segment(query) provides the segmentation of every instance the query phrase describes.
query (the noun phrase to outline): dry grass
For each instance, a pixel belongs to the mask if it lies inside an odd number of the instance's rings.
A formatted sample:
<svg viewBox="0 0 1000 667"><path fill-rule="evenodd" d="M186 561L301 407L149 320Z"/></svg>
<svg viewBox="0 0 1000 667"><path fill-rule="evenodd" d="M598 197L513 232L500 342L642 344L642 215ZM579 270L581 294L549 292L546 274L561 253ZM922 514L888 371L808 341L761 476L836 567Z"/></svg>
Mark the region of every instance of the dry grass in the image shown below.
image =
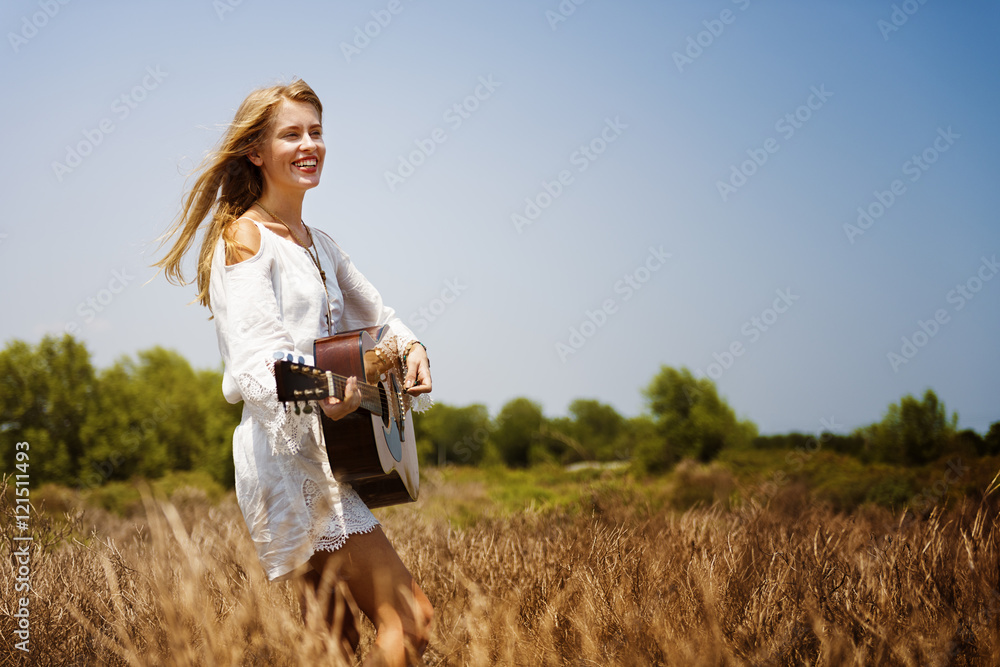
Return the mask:
<svg viewBox="0 0 1000 667"><path fill-rule="evenodd" d="M994 503L967 505L919 519L894 517L880 509L841 515L807 503L803 494L790 487L764 507L697 507L681 512L654 511L627 493L596 494L584 510L485 518L460 529L415 505L383 513L386 530L437 609L432 642L424 661L433 665L1000 665L1000 598L997 593L1000 560ZM196 490L181 490L167 502L147 500L143 510L126 519L91 508L66 523L52 507L33 518L35 549L32 555L31 650L27 656L14 649L12 539L8 491L0 542L5 564L0 575L0 629L4 664L71 665L309 665L324 664L324 637L303 627L291 586L265 581L231 495L215 505ZM373 636L367 627L361 652Z"/></svg>

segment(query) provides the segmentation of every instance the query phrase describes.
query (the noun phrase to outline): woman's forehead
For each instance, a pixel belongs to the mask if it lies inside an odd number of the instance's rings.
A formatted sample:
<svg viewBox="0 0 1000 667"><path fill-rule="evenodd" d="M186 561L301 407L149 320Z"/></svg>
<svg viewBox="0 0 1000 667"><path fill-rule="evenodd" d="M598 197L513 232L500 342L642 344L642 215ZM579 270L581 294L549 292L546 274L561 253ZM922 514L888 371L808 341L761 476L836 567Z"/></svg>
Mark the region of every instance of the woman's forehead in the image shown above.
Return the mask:
<svg viewBox="0 0 1000 667"><path fill-rule="evenodd" d="M289 126L311 125L320 123L319 114L313 105L307 102L283 99L275 117L275 126L279 128Z"/></svg>

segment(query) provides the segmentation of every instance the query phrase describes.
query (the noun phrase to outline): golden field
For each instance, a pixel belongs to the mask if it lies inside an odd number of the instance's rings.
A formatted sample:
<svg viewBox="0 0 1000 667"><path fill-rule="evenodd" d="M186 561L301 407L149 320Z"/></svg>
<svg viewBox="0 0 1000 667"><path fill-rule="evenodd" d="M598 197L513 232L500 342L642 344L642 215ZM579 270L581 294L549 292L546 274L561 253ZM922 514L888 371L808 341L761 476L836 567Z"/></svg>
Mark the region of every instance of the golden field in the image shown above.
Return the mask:
<svg viewBox="0 0 1000 667"><path fill-rule="evenodd" d="M707 471L700 483L723 491L720 499L681 510L668 501L678 489L611 471L565 476L551 471L497 476L447 468L426 470L419 503L377 511L388 535L436 607L433 635L424 663L438 665L1000 665L1000 560L995 495L987 492L917 516L866 505L847 514L810 499L803 487L790 483L754 502L735 502L717 472ZM303 625L292 586L265 581L232 493L181 485L169 493L148 491L112 512L102 508L99 496L47 486L33 492L29 653L15 649L13 537L12 489L4 489L0 625L3 665L332 665L324 635ZM527 502L504 495L537 486L540 500ZM360 656L372 638L372 628L364 627Z"/></svg>

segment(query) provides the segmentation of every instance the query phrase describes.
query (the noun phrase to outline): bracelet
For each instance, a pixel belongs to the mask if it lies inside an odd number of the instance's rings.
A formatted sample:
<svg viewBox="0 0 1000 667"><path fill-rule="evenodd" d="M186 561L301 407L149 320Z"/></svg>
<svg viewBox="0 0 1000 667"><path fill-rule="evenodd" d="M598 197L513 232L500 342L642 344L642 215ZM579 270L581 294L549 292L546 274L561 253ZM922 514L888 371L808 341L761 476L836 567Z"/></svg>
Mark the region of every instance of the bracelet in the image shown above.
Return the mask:
<svg viewBox="0 0 1000 667"><path fill-rule="evenodd" d="M411 348L415 345L419 345L424 348L425 354L427 350L426 346L421 342L417 340L413 340L405 347L402 358L402 363L405 369L407 357ZM428 361L428 368L429 366L429 359Z"/></svg>

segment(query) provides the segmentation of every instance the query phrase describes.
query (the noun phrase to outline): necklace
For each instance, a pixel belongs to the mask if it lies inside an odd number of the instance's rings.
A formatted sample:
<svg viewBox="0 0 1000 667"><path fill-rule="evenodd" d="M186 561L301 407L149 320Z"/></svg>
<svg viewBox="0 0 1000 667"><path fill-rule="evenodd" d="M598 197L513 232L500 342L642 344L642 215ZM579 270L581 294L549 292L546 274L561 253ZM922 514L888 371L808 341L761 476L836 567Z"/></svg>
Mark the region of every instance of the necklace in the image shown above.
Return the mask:
<svg viewBox="0 0 1000 667"><path fill-rule="evenodd" d="M292 229L279 217L274 213L266 208L258 201L254 203L262 209L265 213L284 226L291 236L297 245L304 248L318 271L320 275L326 297L327 305L327 325L328 333L332 333L332 319L330 307L330 298L326 281L326 275L321 265L319 258L318 251L315 247L310 229L304 223L300 221L308 236L308 245L303 244L298 238Z"/></svg>
<svg viewBox="0 0 1000 667"><path fill-rule="evenodd" d="M321 266L318 256L318 252L314 253L314 245L311 232L305 224L301 223L308 236L308 244L302 243L294 232L282 219L265 207L258 201L256 203L265 213L284 226L292 237L296 244L304 248L319 271L324 284L326 283L326 276Z"/></svg>

